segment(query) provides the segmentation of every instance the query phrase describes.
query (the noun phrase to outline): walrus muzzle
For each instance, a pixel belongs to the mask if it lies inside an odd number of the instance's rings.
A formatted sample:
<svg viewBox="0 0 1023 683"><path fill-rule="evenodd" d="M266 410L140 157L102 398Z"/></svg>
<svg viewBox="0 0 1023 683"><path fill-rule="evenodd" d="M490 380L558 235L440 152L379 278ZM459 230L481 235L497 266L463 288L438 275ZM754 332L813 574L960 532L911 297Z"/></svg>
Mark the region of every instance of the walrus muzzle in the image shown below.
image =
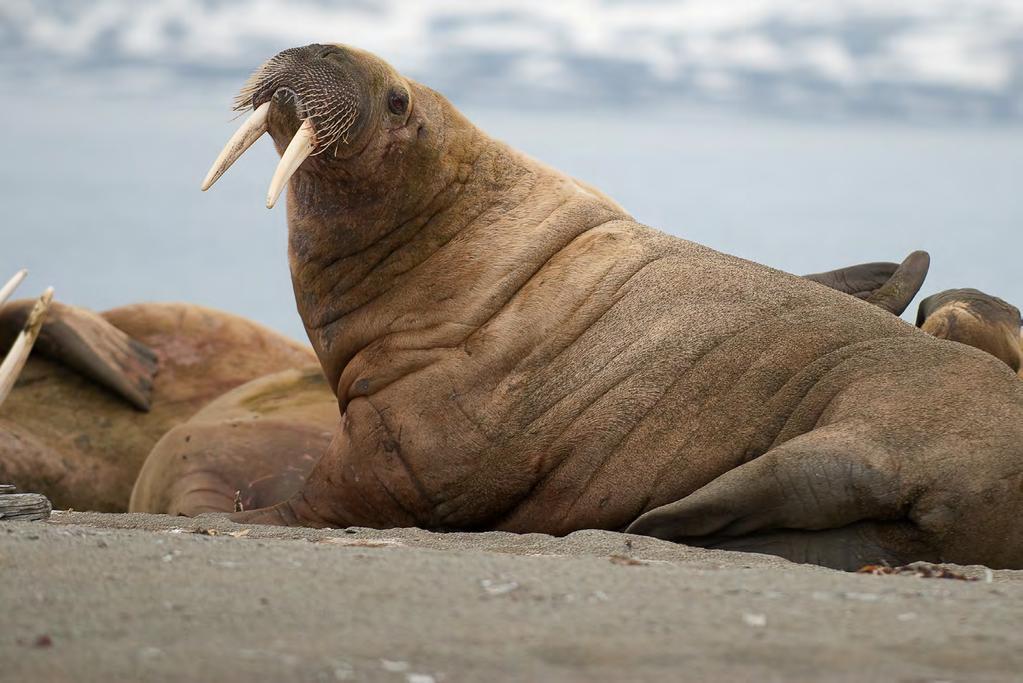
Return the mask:
<svg viewBox="0 0 1023 683"><path fill-rule="evenodd" d="M249 117L230 139L213 164L202 184L202 191L206 190L258 139L269 130L271 107L288 108L301 122L284 152L271 180L266 199L267 208L273 208L287 182L306 158L333 148L334 156L341 156L341 148L351 144L365 119L366 106L362 103L359 71L345 48L315 44L304 47L288 49L274 56L253 73L236 98L234 107L236 111L253 110Z"/></svg>

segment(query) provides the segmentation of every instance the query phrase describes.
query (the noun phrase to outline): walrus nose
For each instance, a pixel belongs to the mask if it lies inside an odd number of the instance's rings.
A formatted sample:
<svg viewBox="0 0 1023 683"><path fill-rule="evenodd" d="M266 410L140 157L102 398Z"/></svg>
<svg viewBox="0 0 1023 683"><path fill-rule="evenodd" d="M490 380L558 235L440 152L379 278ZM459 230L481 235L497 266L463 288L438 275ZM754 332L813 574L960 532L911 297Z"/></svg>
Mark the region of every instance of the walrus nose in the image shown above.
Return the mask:
<svg viewBox="0 0 1023 683"><path fill-rule="evenodd" d="M306 113L294 90L287 87L278 87L269 100L258 106L229 140L212 165L201 186L202 191L209 189L252 144L269 130L269 112L272 105L277 110L283 107L293 108L296 118L304 117L295 135L284 152L272 178L266 201L267 208L273 207L287 182L304 160L316 150L317 139L311 115ZM332 45L313 44L300 48L291 48L280 53L267 62L264 69L271 65L278 69L282 63L289 64L292 69L296 63L333 58L345 55L346 51L343 47ZM348 118L349 126L354 119ZM337 127L328 129L328 134Z"/></svg>

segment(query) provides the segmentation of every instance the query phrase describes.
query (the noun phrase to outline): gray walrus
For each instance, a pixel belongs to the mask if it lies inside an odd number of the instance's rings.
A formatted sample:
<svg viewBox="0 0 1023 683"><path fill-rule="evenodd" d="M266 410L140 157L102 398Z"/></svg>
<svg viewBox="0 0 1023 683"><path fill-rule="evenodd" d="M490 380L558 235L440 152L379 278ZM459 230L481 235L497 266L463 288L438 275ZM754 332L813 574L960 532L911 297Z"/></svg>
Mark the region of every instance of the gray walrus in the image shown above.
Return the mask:
<svg viewBox="0 0 1023 683"><path fill-rule="evenodd" d="M1021 315L1019 309L1001 299L975 289L966 288L946 290L925 298L918 306L916 325L924 331L936 337L966 344L988 352L1005 363L1015 372L1021 372Z"/></svg>
<svg viewBox="0 0 1023 683"><path fill-rule="evenodd" d="M282 51L257 71L239 99L253 113L219 158L203 186L207 186L267 129L282 156L267 196L269 206L287 184L289 258L298 309L343 416L331 443L298 493L273 507L234 514L236 521L317 526L418 526L435 529L486 529L563 534L582 528L622 529L695 544L776 553L790 558L850 569L870 561L943 560L1023 567L1023 385L1001 362L977 350L930 337L885 311L832 289L644 227L599 193L483 134L439 94L404 77L375 56L343 45L314 45ZM964 391L965 380L983 383L984 392Z"/></svg>

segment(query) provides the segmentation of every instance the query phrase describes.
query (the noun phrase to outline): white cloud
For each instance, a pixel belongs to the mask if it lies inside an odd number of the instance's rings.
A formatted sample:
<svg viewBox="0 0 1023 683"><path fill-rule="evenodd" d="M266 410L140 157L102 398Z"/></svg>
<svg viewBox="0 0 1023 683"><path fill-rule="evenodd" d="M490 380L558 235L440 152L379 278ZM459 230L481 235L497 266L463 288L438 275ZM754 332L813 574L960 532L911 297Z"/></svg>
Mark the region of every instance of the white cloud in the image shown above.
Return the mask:
<svg viewBox="0 0 1023 683"><path fill-rule="evenodd" d="M458 63L461 56L491 53L506 62L507 88L554 87L560 77L568 87L581 76L573 71L580 64L639 64L650 78L663 83L684 82L713 91L742 89L743 79L769 76L778 83L778 92L803 92L806 75L831 83L834 89L855 88L864 93L873 85L918 88L941 87L1009 100L1018 99L1023 75L1023 0L1002 0L641 0L629 2L598 0L370 0L340 4L319 0L211 2L200 0L71 0L59 7L26 0L2 0L0 25L16 37L12 49L21 54L26 50L71 64L101 61L162 69L175 65L238 71L253 68L276 49L313 42L346 42L373 51L413 76L434 78L460 74L470 65Z"/></svg>

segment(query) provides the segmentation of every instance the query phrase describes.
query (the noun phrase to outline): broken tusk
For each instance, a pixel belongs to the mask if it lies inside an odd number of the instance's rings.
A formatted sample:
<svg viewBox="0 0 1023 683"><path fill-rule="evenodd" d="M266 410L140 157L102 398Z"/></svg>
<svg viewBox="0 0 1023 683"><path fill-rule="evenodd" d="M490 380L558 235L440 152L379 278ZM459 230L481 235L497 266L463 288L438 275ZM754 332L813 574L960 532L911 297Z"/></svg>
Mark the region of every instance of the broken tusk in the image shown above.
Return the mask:
<svg viewBox="0 0 1023 683"><path fill-rule="evenodd" d="M259 106L233 135L215 160L201 186L202 192L210 188L254 142L268 130L267 122L270 102L266 102Z"/></svg>
<svg viewBox="0 0 1023 683"><path fill-rule="evenodd" d="M1 307L13 293L29 273L27 269L22 269L15 274L0 290L0 305Z"/></svg>
<svg viewBox="0 0 1023 683"><path fill-rule="evenodd" d="M315 133L311 119L306 118L284 152L272 178L268 192L266 205L268 209L274 206L285 185L305 159L313 152L316 142Z"/></svg>
<svg viewBox="0 0 1023 683"><path fill-rule="evenodd" d="M27 360L41 329L52 300L53 288L49 287L38 300L29 315L24 327L15 340L10 350L0 366L0 405L7 398Z"/></svg>

